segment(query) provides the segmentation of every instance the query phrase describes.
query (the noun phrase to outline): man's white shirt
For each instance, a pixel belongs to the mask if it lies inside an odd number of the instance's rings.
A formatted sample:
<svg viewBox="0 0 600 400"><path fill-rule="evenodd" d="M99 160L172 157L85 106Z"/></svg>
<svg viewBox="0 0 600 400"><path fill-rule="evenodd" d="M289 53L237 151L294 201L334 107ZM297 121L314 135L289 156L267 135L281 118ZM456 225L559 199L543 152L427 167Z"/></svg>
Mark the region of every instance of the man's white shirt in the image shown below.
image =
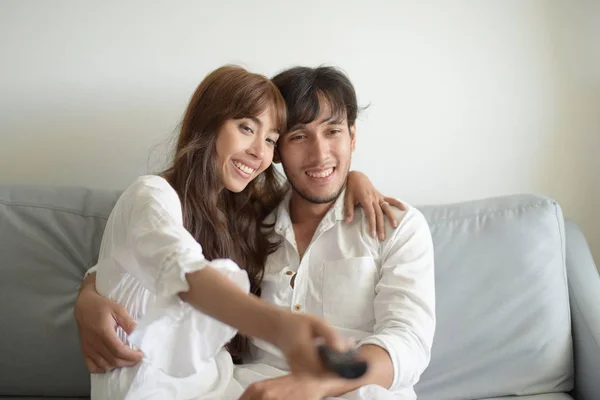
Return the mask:
<svg viewBox="0 0 600 400"><path fill-rule="evenodd" d="M392 228L386 220L386 239L381 241L371 236L367 220L361 209L357 209L353 223L344 222L343 193L324 217L302 257L299 256L289 210L290 192L287 197L266 221L275 223L275 240L282 240L279 248L268 257L261 296L264 301L301 313L309 313L325 319L347 337L353 338L361 345L370 344L380 346L389 353L394 369L394 378L391 390L408 398L415 398L413 387L429 363L435 328L435 297L433 244L429 227L423 215L415 208L408 206L407 211L394 210L398 223L397 228ZM252 361L269 364L282 369L286 368L285 361L278 349L263 341L253 340Z"/></svg>

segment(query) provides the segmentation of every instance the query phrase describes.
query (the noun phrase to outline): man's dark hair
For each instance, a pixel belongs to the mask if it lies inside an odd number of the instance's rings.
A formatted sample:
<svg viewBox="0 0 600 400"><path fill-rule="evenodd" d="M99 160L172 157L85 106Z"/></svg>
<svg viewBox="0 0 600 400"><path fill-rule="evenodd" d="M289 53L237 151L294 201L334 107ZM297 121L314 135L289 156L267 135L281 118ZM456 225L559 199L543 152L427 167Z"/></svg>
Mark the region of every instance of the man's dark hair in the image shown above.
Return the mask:
<svg viewBox="0 0 600 400"><path fill-rule="evenodd" d="M346 75L338 68L327 66L321 66L316 68L304 67L296 67L283 71L271 79L281 92L286 103L288 114L287 126L288 130L299 124L307 124L312 122L318 117L320 109L319 99L324 99L329 103L334 118L342 119L346 116L349 128L355 123L358 111L357 99L354 87Z"/></svg>

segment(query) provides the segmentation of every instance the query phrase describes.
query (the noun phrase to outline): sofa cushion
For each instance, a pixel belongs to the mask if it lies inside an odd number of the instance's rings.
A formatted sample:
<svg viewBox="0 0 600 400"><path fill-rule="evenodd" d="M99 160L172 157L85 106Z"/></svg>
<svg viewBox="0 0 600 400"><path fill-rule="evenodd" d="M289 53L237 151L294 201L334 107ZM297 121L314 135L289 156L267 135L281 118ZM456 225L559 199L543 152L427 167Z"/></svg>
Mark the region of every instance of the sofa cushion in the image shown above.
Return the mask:
<svg viewBox="0 0 600 400"><path fill-rule="evenodd" d="M570 391L573 385L573 362L568 292L566 279L564 223L560 207L552 200L535 196L524 195L497 198L444 206L421 207L431 226L435 249L437 326L432 353L432 360L416 388L420 400L439 399L473 399Z"/></svg>
<svg viewBox="0 0 600 400"><path fill-rule="evenodd" d="M16 397L8 396L0 396L0 400L47 400L51 399L52 400L89 400L90 398L89 396L85 397L44 397L46 396L40 397L24 397L20 396Z"/></svg>
<svg viewBox="0 0 600 400"><path fill-rule="evenodd" d="M89 377L81 356L76 328L72 313L72 307L82 278L87 268L95 263L106 219L119 194L78 188L0 186L0 320L2 324L0 331L0 395L43 396L89 396Z"/></svg>
<svg viewBox="0 0 600 400"><path fill-rule="evenodd" d="M480 400L574 400L570 395L563 393L551 393L549 394L544 394L525 396L498 397L485 399Z"/></svg>

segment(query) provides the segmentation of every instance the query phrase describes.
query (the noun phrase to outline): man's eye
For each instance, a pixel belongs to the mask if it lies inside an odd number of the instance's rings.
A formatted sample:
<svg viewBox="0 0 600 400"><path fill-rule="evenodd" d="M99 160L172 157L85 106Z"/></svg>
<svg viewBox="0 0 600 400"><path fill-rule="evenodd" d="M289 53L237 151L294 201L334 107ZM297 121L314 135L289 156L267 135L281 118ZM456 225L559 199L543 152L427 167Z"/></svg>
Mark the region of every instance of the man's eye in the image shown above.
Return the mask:
<svg viewBox="0 0 600 400"><path fill-rule="evenodd" d="M333 129L329 132L332 136L333 135L340 133L342 131L339 129Z"/></svg>
<svg viewBox="0 0 600 400"><path fill-rule="evenodd" d="M296 141L304 138L306 136L302 135L296 135L291 138L292 141Z"/></svg>

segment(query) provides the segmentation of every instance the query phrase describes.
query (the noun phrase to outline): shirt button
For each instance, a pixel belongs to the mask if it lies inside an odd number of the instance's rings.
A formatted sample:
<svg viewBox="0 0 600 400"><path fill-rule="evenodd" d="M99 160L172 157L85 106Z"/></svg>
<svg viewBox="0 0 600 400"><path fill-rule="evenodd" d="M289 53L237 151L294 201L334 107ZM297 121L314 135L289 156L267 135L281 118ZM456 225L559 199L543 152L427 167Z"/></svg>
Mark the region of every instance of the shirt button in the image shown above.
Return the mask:
<svg viewBox="0 0 600 400"><path fill-rule="evenodd" d="M302 308L301 306L297 304L297 305L294 306L294 311L299 312Z"/></svg>
<svg viewBox="0 0 600 400"><path fill-rule="evenodd" d="M294 273L292 271L288 271L287 270L286 275L291 275Z"/></svg>

